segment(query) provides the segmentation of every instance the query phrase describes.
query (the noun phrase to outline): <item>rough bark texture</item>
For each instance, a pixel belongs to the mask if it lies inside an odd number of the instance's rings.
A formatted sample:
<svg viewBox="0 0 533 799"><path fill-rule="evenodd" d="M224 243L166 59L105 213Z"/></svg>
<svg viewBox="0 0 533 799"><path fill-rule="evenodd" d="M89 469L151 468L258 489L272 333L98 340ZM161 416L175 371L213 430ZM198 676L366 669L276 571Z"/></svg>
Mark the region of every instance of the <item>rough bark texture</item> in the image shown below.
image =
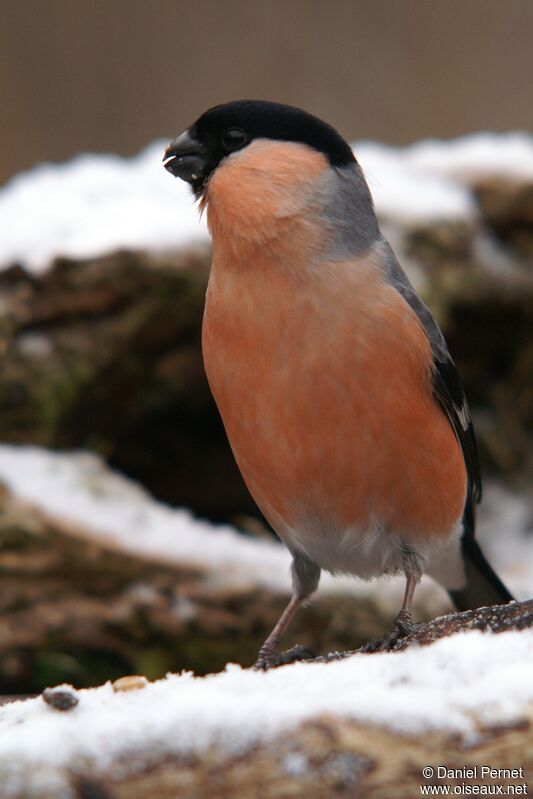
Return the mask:
<svg viewBox="0 0 533 799"><path fill-rule="evenodd" d="M426 623L417 624L411 633L401 638L388 651L400 651L408 648L413 645L426 646L441 638L460 632L471 630L490 631L494 633L504 632L510 630L521 630L533 626L533 599L521 602L512 602L506 605L493 606L446 615ZM357 653L357 650L342 652L338 652L313 659L319 662L329 662L345 658Z"/></svg>
<svg viewBox="0 0 533 799"><path fill-rule="evenodd" d="M73 796L82 799L145 799L152 796L161 799L204 799L209 796L219 799L300 799L317 799L367 797L382 799L413 799L421 795L419 785L457 785L522 784L530 782L533 771L533 710L527 709L522 722L514 727L483 730L479 743L468 747L458 737L439 734L428 734L421 736L403 736L384 729L326 717L318 719L282 736L272 745L259 746L237 758L225 759L214 751L208 751L202 757L169 761L153 767L151 772L126 778L96 780L90 777L72 776ZM519 763L524 770L524 778L489 780L462 778L444 780L423 778L422 770L429 765L458 769L489 764L495 768L516 768ZM38 799L53 799L44 794Z"/></svg>

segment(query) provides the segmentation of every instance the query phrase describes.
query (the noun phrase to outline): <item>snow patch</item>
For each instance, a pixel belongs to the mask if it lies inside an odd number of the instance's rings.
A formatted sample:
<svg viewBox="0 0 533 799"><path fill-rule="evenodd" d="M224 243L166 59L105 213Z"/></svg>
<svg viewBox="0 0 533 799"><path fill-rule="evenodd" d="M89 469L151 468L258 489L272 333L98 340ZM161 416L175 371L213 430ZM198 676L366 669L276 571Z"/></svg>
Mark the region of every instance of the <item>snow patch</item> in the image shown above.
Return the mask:
<svg viewBox="0 0 533 799"><path fill-rule="evenodd" d="M391 220L404 225L424 225L442 223L470 223L476 218L475 204L471 195L465 188L443 175L435 174L407 158L404 150L370 142L360 142L353 145L355 154L362 168L372 194L378 216L384 220Z"/></svg>
<svg viewBox="0 0 533 799"><path fill-rule="evenodd" d="M414 144L404 150L406 160L415 167L436 174L445 176L461 181L470 182L474 179L490 176L510 177L525 181L533 180L533 138L530 134L523 132L495 133L486 132L472 134L452 140L429 140Z"/></svg>
<svg viewBox="0 0 533 799"><path fill-rule="evenodd" d="M12 179L0 192L0 266L18 263L36 273L44 271L53 259L60 256L80 259L99 256L120 249L165 251L208 241L206 223L200 219L190 191L184 182L172 178L162 165L162 157L166 143L158 140L130 159L110 155L83 154L63 164L43 164Z"/></svg>
<svg viewBox="0 0 533 799"><path fill-rule="evenodd" d="M381 725L401 734L418 735L433 732L458 733L470 744L477 740L479 725L502 725L520 722L532 710L533 692L530 663L533 657L533 629L495 634L470 631L439 640L431 646L369 656L361 655L328 664L296 664L266 673L256 672L230 664L223 673L200 678L189 673L170 675L136 692L114 693L110 685L79 691L79 705L65 714L52 710L39 698L0 707L0 777L4 791L39 789L45 781L59 780L63 768L102 771L119 760L122 768L139 768L167 755L199 753L214 745L222 752L239 753L258 742L268 742L302 723L326 714L360 722Z"/></svg>

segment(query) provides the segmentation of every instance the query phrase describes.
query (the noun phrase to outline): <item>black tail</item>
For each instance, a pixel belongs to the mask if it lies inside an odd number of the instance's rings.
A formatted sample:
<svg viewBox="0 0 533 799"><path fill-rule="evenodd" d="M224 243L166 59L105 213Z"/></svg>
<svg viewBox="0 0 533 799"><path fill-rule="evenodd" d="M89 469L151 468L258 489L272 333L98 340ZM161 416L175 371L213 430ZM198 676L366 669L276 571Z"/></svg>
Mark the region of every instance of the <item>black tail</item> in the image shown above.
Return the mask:
<svg viewBox="0 0 533 799"><path fill-rule="evenodd" d="M486 559L473 535L467 531L462 541L462 551L465 570L466 586L458 590L449 590L448 592L458 610L461 611L499 604L504 604L515 599L496 574Z"/></svg>

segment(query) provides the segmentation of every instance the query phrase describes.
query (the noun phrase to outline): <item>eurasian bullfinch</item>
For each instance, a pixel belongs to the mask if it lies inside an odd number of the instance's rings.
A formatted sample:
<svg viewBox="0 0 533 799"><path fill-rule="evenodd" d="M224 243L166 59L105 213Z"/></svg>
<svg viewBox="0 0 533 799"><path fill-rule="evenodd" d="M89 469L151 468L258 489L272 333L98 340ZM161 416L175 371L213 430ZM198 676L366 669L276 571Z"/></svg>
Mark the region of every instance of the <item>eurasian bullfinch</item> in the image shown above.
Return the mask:
<svg viewBox="0 0 533 799"><path fill-rule="evenodd" d="M321 570L366 578L401 572L406 578L405 597L391 634L378 643L385 649L412 628L411 602L417 582L424 571L445 586L459 610L504 602L513 599L484 557L474 537L475 509L481 490L476 443L468 406L453 362L436 321L416 293L379 228L368 187L350 146L331 126L300 109L271 102L244 100L213 107L171 143L165 154L165 169L189 183L206 214L214 248L202 330L205 370L239 468L256 503L292 555L293 597L260 651L256 667L267 668L282 661L277 649L280 637L299 605L317 589Z"/></svg>

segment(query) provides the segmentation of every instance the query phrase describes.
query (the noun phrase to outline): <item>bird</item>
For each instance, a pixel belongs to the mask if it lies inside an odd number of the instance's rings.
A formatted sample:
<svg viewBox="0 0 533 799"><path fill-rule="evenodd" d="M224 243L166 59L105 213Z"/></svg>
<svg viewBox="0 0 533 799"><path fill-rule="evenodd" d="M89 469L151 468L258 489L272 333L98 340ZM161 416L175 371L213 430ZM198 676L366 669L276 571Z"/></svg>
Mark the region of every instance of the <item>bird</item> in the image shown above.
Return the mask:
<svg viewBox="0 0 533 799"><path fill-rule="evenodd" d="M300 108L268 101L238 100L211 107L170 143L163 156L164 167L174 176L187 182L206 217L212 241L212 261L202 325L202 348L206 374L240 472L259 509L292 555L292 598L260 650L254 667L264 669L311 656L306 646L280 653L280 639L296 611L316 591L322 571L368 579L386 574L404 575L405 596L390 633L367 646L366 651L386 651L415 628L411 602L422 573L428 573L448 591L458 611L508 602L514 599L487 561L475 537L475 508L481 497L481 481L475 435L464 390L439 325L417 293L381 231L367 181L350 145L332 126Z"/></svg>

